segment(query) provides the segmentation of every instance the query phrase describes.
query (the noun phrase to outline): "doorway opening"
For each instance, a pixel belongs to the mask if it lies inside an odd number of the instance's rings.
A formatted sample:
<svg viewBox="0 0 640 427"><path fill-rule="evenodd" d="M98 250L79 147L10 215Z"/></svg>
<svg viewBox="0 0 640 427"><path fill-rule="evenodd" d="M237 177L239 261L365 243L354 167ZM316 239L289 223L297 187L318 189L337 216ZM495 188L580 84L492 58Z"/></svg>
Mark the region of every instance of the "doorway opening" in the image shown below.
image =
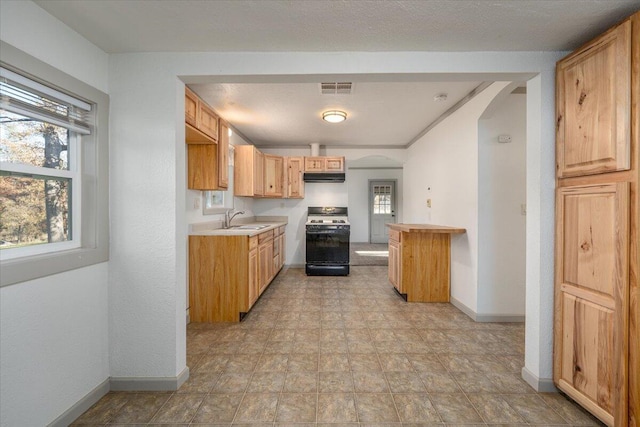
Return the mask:
<svg viewBox="0 0 640 427"><path fill-rule="evenodd" d="M396 222L396 180L369 180L369 243L374 244L388 244L389 230L385 224Z"/></svg>

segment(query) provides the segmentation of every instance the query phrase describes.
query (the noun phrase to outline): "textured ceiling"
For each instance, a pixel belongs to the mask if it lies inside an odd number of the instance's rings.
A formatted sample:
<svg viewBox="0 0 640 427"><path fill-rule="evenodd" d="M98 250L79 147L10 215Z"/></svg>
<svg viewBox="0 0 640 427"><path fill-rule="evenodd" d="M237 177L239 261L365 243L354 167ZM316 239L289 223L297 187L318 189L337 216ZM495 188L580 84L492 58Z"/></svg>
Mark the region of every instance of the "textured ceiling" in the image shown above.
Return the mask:
<svg viewBox="0 0 640 427"><path fill-rule="evenodd" d="M262 84L206 84L188 85L240 132L258 146L290 146L317 143L327 146L404 146L448 109L482 82L460 82L450 83L434 82L388 83L354 82L351 95L322 95L319 83ZM321 119L322 111L337 109L345 111L348 116L347 120L338 124L330 124ZM434 102L434 96L444 91L449 95L445 102Z"/></svg>
<svg viewBox="0 0 640 427"><path fill-rule="evenodd" d="M196 0L129 1L117 0L83 1L72 0L35 0L40 6L108 53L170 51L174 52L221 51L556 51L573 49L640 8L639 0L494 0L365 1L309 0L208 1Z"/></svg>
<svg viewBox="0 0 640 427"><path fill-rule="evenodd" d="M574 49L640 8L640 0L492 0L349 1L327 0L246 1L150 0L35 0L37 4L108 53L146 52L285 51L319 52L327 51L558 51ZM405 146L443 113L481 82L458 82L446 78L439 82L355 82L353 95L320 96L319 83L247 84L203 84L190 86L239 131L258 146L306 145L315 142L325 145L356 146ZM336 125L327 124L320 119L321 111L330 108L344 109L350 116L346 122ZM448 100L442 103L433 102L433 95L443 92L450 94Z"/></svg>

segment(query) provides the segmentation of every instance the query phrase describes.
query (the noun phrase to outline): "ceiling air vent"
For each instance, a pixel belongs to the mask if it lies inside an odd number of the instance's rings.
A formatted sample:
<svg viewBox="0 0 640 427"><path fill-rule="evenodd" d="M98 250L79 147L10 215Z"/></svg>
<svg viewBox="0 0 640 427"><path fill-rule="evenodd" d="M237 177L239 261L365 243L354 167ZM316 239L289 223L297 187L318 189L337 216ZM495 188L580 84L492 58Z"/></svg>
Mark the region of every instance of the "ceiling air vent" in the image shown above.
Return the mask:
<svg viewBox="0 0 640 427"><path fill-rule="evenodd" d="M321 84L321 94L351 94L352 86L352 82L326 82Z"/></svg>

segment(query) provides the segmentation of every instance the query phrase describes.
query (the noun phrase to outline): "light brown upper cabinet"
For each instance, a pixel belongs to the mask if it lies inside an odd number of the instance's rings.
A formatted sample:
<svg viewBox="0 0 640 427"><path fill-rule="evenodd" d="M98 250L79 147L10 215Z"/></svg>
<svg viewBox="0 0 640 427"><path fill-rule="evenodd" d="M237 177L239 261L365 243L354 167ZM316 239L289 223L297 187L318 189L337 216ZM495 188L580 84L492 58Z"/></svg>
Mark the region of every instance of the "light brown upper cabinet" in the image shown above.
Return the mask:
<svg viewBox="0 0 640 427"><path fill-rule="evenodd" d="M219 166L218 171L218 184L220 188L228 188L229 172L229 128L227 123L223 120L219 118L218 156L218 162Z"/></svg>
<svg viewBox="0 0 640 427"><path fill-rule="evenodd" d="M305 163L304 168L304 172L344 172L344 157L332 157L320 156L318 157L305 157L304 160Z"/></svg>
<svg viewBox="0 0 640 427"><path fill-rule="evenodd" d="M559 178L566 177L588 175L630 169L631 39L631 21L627 20L561 61L557 65L556 99L557 115L557 174Z"/></svg>
<svg viewBox="0 0 640 427"><path fill-rule="evenodd" d="M198 96L185 86L185 122L193 127L197 128L198 125L197 120L197 115L199 104L199 100Z"/></svg>
<svg viewBox="0 0 640 427"><path fill-rule="evenodd" d="M205 103L201 101L200 104L200 117L199 124L198 128L204 133L210 137L215 141L218 141L218 136L219 126L218 117L212 108Z"/></svg>
<svg viewBox="0 0 640 427"><path fill-rule="evenodd" d="M283 197L284 162L284 157L268 154L264 154L264 197Z"/></svg>
<svg viewBox="0 0 640 427"><path fill-rule="evenodd" d="M304 198L304 183L303 179L304 167L304 157L285 157L285 172L286 176L285 181L285 198Z"/></svg>
<svg viewBox="0 0 640 427"><path fill-rule="evenodd" d="M639 149L640 115L640 11L620 24L559 62L557 66L557 151L555 271L554 344L554 382L557 387L610 427L635 427L640 425L640 246Z"/></svg>
<svg viewBox="0 0 640 427"><path fill-rule="evenodd" d="M344 157L326 157L325 160L325 171L328 172L344 172Z"/></svg>
<svg viewBox="0 0 640 427"><path fill-rule="evenodd" d="M234 147L234 195L238 196L255 197L264 195L264 155L252 145L238 145Z"/></svg>
<svg viewBox="0 0 640 427"><path fill-rule="evenodd" d="M226 190L228 186L228 129L226 123L218 118L214 111L185 86L185 124L187 148L188 168L187 184L189 189L202 190ZM194 127L191 123L193 122L194 111L198 128ZM210 135L215 129L216 135L215 140ZM218 125L219 119L222 123L222 127ZM217 134L224 131L224 135Z"/></svg>
<svg viewBox="0 0 640 427"><path fill-rule="evenodd" d="M215 144L218 140L218 116L212 109L193 92L189 88L185 86L185 124L186 142L189 144Z"/></svg>

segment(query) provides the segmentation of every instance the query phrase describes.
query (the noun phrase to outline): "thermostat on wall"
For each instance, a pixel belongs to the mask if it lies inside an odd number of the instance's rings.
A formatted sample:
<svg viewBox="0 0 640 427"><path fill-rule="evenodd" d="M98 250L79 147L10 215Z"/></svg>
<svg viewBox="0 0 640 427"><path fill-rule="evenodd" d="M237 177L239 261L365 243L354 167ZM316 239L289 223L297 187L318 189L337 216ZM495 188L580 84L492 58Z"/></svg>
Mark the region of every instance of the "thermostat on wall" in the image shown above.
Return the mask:
<svg viewBox="0 0 640 427"><path fill-rule="evenodd" d="M512 138L511 135L499 135L498 138L498 142L503 143L508 143L512 142Z"/></svg>

